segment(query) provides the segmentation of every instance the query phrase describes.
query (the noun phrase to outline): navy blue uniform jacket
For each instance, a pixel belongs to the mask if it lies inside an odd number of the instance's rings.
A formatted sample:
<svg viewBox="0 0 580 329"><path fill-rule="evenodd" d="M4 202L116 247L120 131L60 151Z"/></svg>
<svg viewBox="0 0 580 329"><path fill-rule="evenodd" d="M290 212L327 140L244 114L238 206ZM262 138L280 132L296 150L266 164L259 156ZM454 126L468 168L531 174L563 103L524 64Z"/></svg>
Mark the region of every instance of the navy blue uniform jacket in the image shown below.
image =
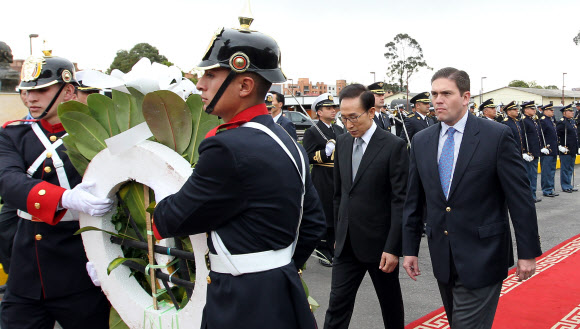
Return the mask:
<svg viewBox="0 0 580 329"><path fill-rule="evenodd" d="M531 153L535 158L539 158L542 154L540 150L544 147L544 145L540 130L541 128L537 122L533 117L528 116L524 116L522 122L526 136L523 136L523 138L528 140L523 140L523 147L525 153Z"/></svg>
<svg viewBox="0 0 580 329"><path fill-rule="evenodd" d="M293 122L282 114L278 119L276 123L283 127L294 140L297 140L297 137L296 128Z"/></svg>
<svg viewBox="0 0 580 329"><path fill-rule="evenodd" d="M199 160L192 174L181 190L158 203L154 215L155 226L162 237L183 236L216 230L231 254L252 253L269 250L278 250L289 246L294 240L299 218L302 182L294 165L279 145L262 131L253 128L240 127L220 132L202 141L199 147ZM308 304L298 273L298 268L302 267L325 230L324 214L317 194L307 173L304 212L293 262L283 267L267 271L235 276L210 271L211 282L208 286L207 301L203 315L202 328L245 328L252 329L264 327L277 328L314 328L315 321ZM293 139L268 115L260 115L251 120L263 124L274 132L284 143L299 165L300 161ZM305 160L308 174L308 158L304 149L300 147ZM215 254L210 235L207 246Z"/></svg>
<svg viewBox="0 0 580 329"><path fill-rule="evenodd" d="M550 152L547 156L558 156L558 138L556 129L556 125L553 117L542 116L540 120L539 120L545 141L546 147Z"/></svg>
<svg viewBox="0 0 580 329"><path fill-rule="evenodd" d="M23 125L8 126L0 132L0 194L7 206L25 211L36 217L36 221L20 219L14 241L8 284L9 290L16 295L33 299L54 298L65 296L94 288L85 268L87 260L81 236L73 235L79 228L79 221L57 222L65 211L56 211L59 201L64 189L60 187L56 171L51 158L47 158L30 179L26 172L32 163L41 155L45 148L29 125ZM64 164L71 188L80 183L82 179L69 160L65 147L61 145L57 151ZM47 137L54 136L61 138L65 133L61 125L51 126L42 120L41 128ZM45 167L49 167L51 172L45 172ZM35 209L34 204L38 204L39 209Z"/></svg>
<svg viewBox="0 0 580 329"><path fill-rule="evenodd" d="M508 208L515 231L518 259L531 259L541 255L536 213L521 155L517 150L511 131L508 127L489 120L481 119L469 113L447 201L442 189L438 171L437 153L441 124L436 124L416 134L411 146L408 188L403 217L403 252L405 256L417 256L421 239L423 211L426 211L426 231L434 274L438 281L449 283L451 256L460 279L467 288L475 289L499 282L507 277L508 267L514 264L508 215Z"/></svg>
<svg viewBox="0 0 580 329"><path fill-rule="evenodd" d="M559 145L566 146L569 151L567 154L575 155L577 153L579 145L578 141L577 128L575 123L573 119L569 119L561 118L557 123L557 132L559 140Z"/></svg>

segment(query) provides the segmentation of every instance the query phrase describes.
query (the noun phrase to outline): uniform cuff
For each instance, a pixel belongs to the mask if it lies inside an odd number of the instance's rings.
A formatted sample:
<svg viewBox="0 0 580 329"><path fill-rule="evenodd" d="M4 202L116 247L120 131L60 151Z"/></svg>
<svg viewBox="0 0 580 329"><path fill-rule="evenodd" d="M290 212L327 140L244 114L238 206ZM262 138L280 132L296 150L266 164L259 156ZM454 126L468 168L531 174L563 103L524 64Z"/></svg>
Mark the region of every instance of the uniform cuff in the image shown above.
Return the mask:
<svg viewBox="0 0 580 329"><path fill-rule="evenodd" d="M51 225L56 225L62 218L66 212L66 210L57 211L62 196L66 189L62 187L43 181L31 188L27 198L27 212L36 219L47 223Z"/></svg>
<svg viewBox="0 0 580 329"><path fill-rule="evenodd" d="M153 217L152 219L152 229L155 237L158 241L163 239L163 238L160 234L155 224L154 219Z"/></svg>

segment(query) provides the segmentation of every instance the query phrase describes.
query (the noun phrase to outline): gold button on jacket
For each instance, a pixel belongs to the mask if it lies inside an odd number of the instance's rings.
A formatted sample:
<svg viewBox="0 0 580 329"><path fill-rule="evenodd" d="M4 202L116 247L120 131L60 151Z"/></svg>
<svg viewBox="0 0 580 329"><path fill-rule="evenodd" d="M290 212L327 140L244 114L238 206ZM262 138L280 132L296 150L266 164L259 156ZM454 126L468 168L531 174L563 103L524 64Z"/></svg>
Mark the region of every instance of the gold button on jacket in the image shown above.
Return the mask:
<svg viewBox="0 0 580 329"><path fill-rule="evenodd" d="M47 173L49 173L53 170L51 168L47 166L47 167L44 168L44 171Z"/></svg>
<svg viewBox="0 0 580 329"><path fill-rule="evenodd" d="M47 158L51 158L52 157L52 153L51 152L47 152L46 155Z"/></svg>
<svg viewBox="0 0 580 329"><path fill-rule="evenodd" d="M38 195L43 196L46 194L46 190L42 189L40 191L39 189Z"/></svg>
<svg viewBox="0 0 580 329"><path fill-rule="evenodd" d="M448 206L446 209L447 212L450 212L451 210L450 206L449 208Z"/></svg>
<svg viewBox="0 0 580 329"><path fill-rule="evenodd" d="M211 280L210 276L207 276L207 283L210 284L211 284Z"/></svg>
<svg viewBox="0 0 580 329"><path fill-rule="evenodd" d="M36 241L37 240L38 241L42 240L42 235L38 234L35 236Z"/></svg>
<svg viewBox="0 0 580 329"><path fill-rule="evenodd" d="M445 229L444 233L447 237L448 234L448 231L446 230Z"/></svg>
<svg viewBox="0 0 580 329"><path fill-rule="evenodd" d="M34 205L35 209L40 209L41 206L40 203L35 203Z"/></svg>
<svg viewBox="0 0 580 329"><path fill-rule="evenodd" d="M57 138L56 136L50 136L50 138L49 138L51 142L54 142L58 139Z"/></svg>

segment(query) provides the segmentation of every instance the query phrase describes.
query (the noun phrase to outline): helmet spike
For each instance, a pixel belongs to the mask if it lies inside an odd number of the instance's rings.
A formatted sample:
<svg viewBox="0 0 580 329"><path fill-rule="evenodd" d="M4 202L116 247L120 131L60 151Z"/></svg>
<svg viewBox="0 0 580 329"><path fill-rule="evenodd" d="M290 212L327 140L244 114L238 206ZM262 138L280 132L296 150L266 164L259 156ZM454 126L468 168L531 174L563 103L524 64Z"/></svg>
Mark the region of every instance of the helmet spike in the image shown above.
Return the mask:
<svg viewBox="0 0 580 329"><path fill-rule="evenodd" d="M240 25L240 29L243 30L249 31L250 26L254 20L253 15L251 11L250 5L250 1L246 0L245 3L243 10L239 17L238 17Z"/></svg>

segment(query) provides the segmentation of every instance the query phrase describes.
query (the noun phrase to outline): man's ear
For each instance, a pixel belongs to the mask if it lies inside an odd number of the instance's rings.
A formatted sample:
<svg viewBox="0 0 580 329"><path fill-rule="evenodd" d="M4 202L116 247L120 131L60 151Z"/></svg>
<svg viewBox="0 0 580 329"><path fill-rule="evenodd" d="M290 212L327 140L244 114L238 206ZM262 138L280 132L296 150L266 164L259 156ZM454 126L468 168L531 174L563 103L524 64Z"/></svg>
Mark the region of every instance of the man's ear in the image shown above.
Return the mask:
<svg viewBox="0 0 580 329"><path fill-rule="evenodd" d="M372 120L373 119L375 115L375 111L376 109L375 107L371 107L369 110L369 118Z"/></svg>
<svg viewBox="0 0 580 329"><path fill-rule="evenodd" d="M69 84L67 84L64 88L62 92L63 96L63 101L77 100L77 96L75 92L75 88L73 85Z"/></svg>
<svg viewBox="0 0 580 329"><path fill-rule="evenodd" d="M463 95L463 102L464 106L467 106L469 104L471 97L470 91L466 91Z"/></svg>
<svg viewBox="0 0 580 329"><path fill-rule="evenodd" d="M240 79L240 85L239 83L240 89L239 94L241 98L247 97L251 95L254 91L256 87L256 85L254 79L249 76L241 76Z"/></svg>

